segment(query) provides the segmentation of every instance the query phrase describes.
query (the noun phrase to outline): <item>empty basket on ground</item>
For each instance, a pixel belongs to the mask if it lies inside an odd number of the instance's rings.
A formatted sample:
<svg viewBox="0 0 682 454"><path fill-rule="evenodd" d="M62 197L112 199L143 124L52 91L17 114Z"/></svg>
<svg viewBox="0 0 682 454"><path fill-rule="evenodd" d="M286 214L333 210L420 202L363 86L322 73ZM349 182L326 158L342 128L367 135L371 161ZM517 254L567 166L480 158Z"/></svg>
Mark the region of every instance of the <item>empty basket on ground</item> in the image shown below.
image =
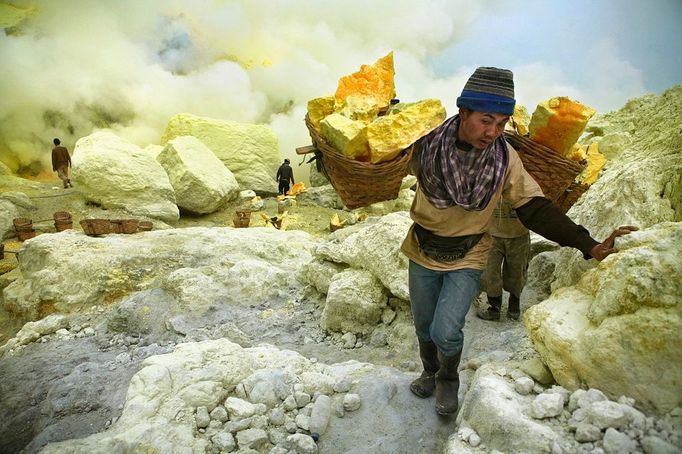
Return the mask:
<svg viewBox="0 0 682 454"><path fill-rule="evenodd" d="M83 230L86 235L93 236L105 234L112 233L112 225L109 219L85 219L80 221Z"/></svg>
<svg viewBox="0 0 682 454"><path fill-rule="evenodd" d="M323 172L329 179L332 185L347 208L352 209L387 200L395 199L399 193L402 180L408 173L408 167L413 149L413 145L407 148L391 161L374 164L354 160L347 157L325 142L315 129L307 115L305 121L310 134L314 147L321 153Z"/></svg>
<svg viewBox="0 0 682 454"><path fill-rule="evenodd" d="M237 210L233 218L233 223L236 228L244 228L248 227L250 223L251 211L247 210Z"/></svg>
<svg viewBox="0 0 682 454"><path fill-rule="evenodd" d="M577 175L584 169L585 165L565 158L549 148L532 141L528 138L519 135L513 132L504 132L505 138L517 151L523 163L525 170L534 178L541 188L546 198L557 204L564 212L568 210L589 187L574 182Z"/></svg>
<svg viewBox="0 0 682 454"><path fill-rule="evenodd" d="M124 220L120 220L121 229L121 233L128 234L132 234L137 232L138 228L138 220L136 219L122 219Z"/></svg>
<svg viewBox="0 0 682 454"><path fill-rule="evenodd" d="M138 231L151 231L153 227L153 223L149 221L139 221L138 224Z"/></svg>
<svg viewBox="0 0 682 454"><path fill-rule="evenodd" d="M54 213L53 217L54 219L54 223L56 231L59 232L72 228L73 226L71 215L69 212L63 211L59 211Z"/></svg>
<svg viewBox="0 0 682 454"><path fill-rule="evenodd" d="M33 230L32 220L29 218L25 218L21 217L19 218L15 218L13 219L13 223L15 230L17 233L21 231L29 231Z"/></svg>

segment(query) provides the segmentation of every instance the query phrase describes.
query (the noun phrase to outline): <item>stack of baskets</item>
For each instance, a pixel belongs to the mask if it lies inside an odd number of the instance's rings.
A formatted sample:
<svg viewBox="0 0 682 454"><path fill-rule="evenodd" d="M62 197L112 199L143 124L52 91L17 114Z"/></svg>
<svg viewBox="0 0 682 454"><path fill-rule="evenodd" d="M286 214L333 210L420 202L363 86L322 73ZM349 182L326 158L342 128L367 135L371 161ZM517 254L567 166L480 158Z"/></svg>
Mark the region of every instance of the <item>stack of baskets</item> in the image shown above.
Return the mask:
<svg viewBox="0 0 682 454"><path fill-rule="evenodd" d="M585 162L580 163L566 159L554 151L514 132L504 132L505 138L517 151L526 171L534 178L543 191L545 197L555 203L565 212L572 206L590 186L575 182L575 178L585 167Z"/></svg>
<svg viewBox="0 0 682 454"><path fill-rule="evenodd" d="M151 231L153 227L153 223L149 221L139 221L138 224L138 231Z"/></svg>
<svg viewBox="0 0 682 454"><path fill-rule="evenodd" d="M31 238L35 237L37 234L33 227L32 219L26 218L21 217L13 219L13 223L17 236L20 241L24 241Z"/></svg>
<svg viewBox="0 0 682 454"><path fill-rule="evenodd" d="M55 212L53 216L55 228L57 232L60 232L68 229L72 229L73 225L72 217L70 213L65 211L59 211Z"/></svg>
<svg viewBox="0 0 682 454"><path fill-rule="evenodd" d="M409 165L413 150L413 145L404 150L393 160L376 164L354 160L337 151L322 138L312 124L307 115L305 121L314 146L322 154L322 166L321 170L328 178L346 207L352 209L366 206L382 201L395 199L399 193L403 178L407 175Z"/></svg>

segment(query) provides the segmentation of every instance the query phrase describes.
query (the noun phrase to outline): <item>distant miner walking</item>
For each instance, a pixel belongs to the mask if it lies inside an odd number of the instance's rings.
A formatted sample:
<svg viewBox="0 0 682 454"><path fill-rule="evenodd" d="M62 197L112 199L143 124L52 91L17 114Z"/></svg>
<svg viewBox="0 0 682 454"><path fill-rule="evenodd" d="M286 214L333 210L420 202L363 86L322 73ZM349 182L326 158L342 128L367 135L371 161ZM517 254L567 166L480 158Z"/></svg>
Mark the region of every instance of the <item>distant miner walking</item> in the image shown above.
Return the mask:
<svg viewBox="0 0 682 454"><path fill-rule="evenodd" d="M64 188L72 187L69 176L69 167L71 167L71 161L70 156L66 147L59 145L61 144L60 139L56 138L53 141L55 146L52 150L52 167L54 172L57 172L58 177L63 181Z"/></svg>

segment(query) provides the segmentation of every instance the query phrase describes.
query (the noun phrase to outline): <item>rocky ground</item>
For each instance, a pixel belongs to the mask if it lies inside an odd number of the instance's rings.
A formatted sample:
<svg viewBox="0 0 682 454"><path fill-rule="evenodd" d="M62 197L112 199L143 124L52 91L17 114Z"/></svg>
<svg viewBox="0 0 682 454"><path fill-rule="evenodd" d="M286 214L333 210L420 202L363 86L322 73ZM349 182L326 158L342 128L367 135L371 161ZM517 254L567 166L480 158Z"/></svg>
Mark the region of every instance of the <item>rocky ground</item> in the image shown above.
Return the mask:
<svg viewBox="0 0 682 454"><path fill-rule="evenodd" d="M175 351L177 344L228 339L246 350L266 343L304 356L309 368L317 364L338 364L353 360L374 365L378 369L369 377L386 377L379 383L365 378L356 386L367 401L357 413L369 430L381 431L392 424L406 428L400 435L366 434L356 419L337 419L335 428L319 440L319 452L365 452L366 439L376 443L371 452L490 452L477 434L464 426L458 429L453 420L436 417L432 400L416 400L407 390L408 381L418 373L419 358L410 332L404 332L405 342L391 343L380 337L324 332L319 326L324 301L318 292L291 293L290 298L243 305L212 305L200 313L179 313L169 318L165 316L171 308L168 296L161 291L150 290L115 305L90 307L64 318L53 318L29 332L42 334L0 358L0 452L38 452L48 443L108 432L122 416L131 378L141 370L144 359ZM505 319L496 323L476 319L473 307L467 319L460 399L464 397L477 372L485 364L531 359L537 357L522 324ZM77 189L61 189L55 181L38 181L11 188L28 194L36 209L30 214L38 231L46 234L55 231L50 220L54 211L70 211L77 231L79 219L94 217L127 218L126 213L107 210L84 202ZM284 229L303 230L318 238L329 236L329 219L334 212L344 219L349 212L298 203L285 218ZM680 443L669 421L649 419L632 429L631 438L653 437L653 445L668 449L673 445L662 440ZM175 226L154 221L156 229L202 226L222 227L231 225L236 203L206 217L184 214ZM628 439L581 440L581 448L569 435L569 442L555 442L553 452L599 453L627 446ZM26 321L0 308L0 346L14 337ZM521 381L524 386L500 383L482 394L494 396L506 386L528 387L521 377L498 368L491 374ZM568 433L572 414L560 411L546 426ZM393 309L409 331L409 308L399 301ZM522 309L540 299L531 285L522 294ZM273 216L278 212L275 198L264 199L263 212ZM0 266L4 273L16 266L15 254L7 254ZM384 394L391 403L389 410L372 414ZM497 409L501 402L530 398L517 396L511 399L502 395L487 408ZM17 251L22 244L12 239L3 242L7 251ZM532 387L522 392L543 396L544 386ZM12 274L1 274L0 287L4 288L12 279ZM303 439L289 452L308 452ZM254 212L251 227L264 226L264 221ZM208 435L216 417L212 411L210 418L206 415ZM151 307L151 316L141 318L142 310ZM465 407L473 420L477 415L471 411L471 404ZM512 429L522 433L529 430L520 425ZM49 452L71 452L69 446ZM223 442L212 438L213 450ZM403 421L382 422L399 416ZM526 418L520 412L513 419ZM87 452L86 444L78 452Z"/></svg>
<svg viewBox="0 0 682 454"><path fill-rule="evenodd" d="M123 328L118 333L110 328L117 323L126 323L126 315L115 307L93 308L71 317L68 329L42 338L40 342L30 344L13 356L2 359L0 393L5 401L1 428L4 452L37 452L46 442L79 437L105 429L121 415L128 382L146 357L171 351L177 343L226 337L245 347L266 343L298 352L307 358L329 364L352 360L393 367L406 371L417 371L419 358L414 347L397 350L382 345L374 347L369 339L342 339L340 334L328 335L319 328L321 302L316 300L319 296L311 294L309 298L291 302L286 308L269 308L268 303L258 306L231 308L228 315L219 310L211 315L212 323L201 317L177 319L174 331L159 335L162 330L145 329L149 334L134 334ZM77 189L62 189L58 181L27 181L19 190L28 195L35 207L31 217L39 234L53 233L52 214L56 211L71 212L77 231L80 219L98 217L128 217L125 213L102 209L84 201ZM491 352L507 358L531 348L520 323L508 321L497 323L485 322L470 316L466 357L470 358ZM349 212L300 203L288 213L283 228L303 230L318 237L329 235L329 218L336 212L343 220ZM168 225L155 221L155 228L177 228L193 226L221 227L231 225L237 202L217 212L203 216L183 215L177 225ZM0 345L12 338L26 321L0 308ZM8 252L0 264L5 273L16 266L16 255ZM277 212L276 199L265 198L263 212L274 216ZM448 435L444 432L427 444L434 449L441 449ZM18 251L22 244L14 238L3 241L6 251ZM258 213L253 213L251 227L265 225ZM271 309L274 315L264 319L260 314ZM46 364L45 357L55 358ZM5 275L3 287L8 283Z"/></svg>

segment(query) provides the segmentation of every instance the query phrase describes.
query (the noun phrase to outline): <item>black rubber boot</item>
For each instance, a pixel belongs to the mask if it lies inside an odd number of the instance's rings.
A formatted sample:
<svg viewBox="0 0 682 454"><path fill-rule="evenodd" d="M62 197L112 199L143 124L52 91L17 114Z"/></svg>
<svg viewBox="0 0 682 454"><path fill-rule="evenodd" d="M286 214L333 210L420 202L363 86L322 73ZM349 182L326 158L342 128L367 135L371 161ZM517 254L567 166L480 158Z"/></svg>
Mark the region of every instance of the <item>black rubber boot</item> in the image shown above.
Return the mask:
<svg viewBox="0 0 682 454"><path fill-rule="evenodd" d="M458 368L461 356L461 352L453 356L446 356L439 351L438 354L438 359L440 363L440 368L436 374L436 411L439 415L446 416L454 414L458 411L458 399L459 381Z"/></svg>
<svg viewBox="0 0 682 454"><path fill-rule="evenodd" d="M502 296L494 297L488 296L487 300L488 300L489 307L485 310L478 309L476 316L484 320L493 320L495 321L500 319L500 312L502 301Z"/></svg>
<svg viewBox="0 0 682 454"><path fill-rule="evenodd" d="M413 381L410 385L411 392L421 398L425 398L431 396L434 392L436 386L435 383L435 375L439 368L438 353L437 348L433 342L429 341L419 341L419 346L420 356L424 369L420 377Z"/></svg>
<svg viewBox="0 0 682 454"><path fill-rule="evenodd" d="M520 316L520 304L519 297L512 294L510 294L508 305L508 318L514 320L518 320Z"/></svg>

